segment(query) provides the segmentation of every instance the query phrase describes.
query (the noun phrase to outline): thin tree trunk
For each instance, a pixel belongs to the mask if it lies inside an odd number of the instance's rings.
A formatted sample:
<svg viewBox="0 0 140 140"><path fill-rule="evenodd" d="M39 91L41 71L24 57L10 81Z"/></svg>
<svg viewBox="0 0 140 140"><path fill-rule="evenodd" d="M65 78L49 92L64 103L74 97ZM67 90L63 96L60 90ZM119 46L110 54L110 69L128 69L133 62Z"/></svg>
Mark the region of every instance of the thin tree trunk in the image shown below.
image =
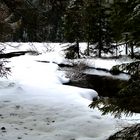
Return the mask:
<svg viewBox="0 0 140 140"><path fill-rule="evenodd" d="M100 28L102 28L101 15L101 0L99 0L99 11L100 9L99 14L99 39L98 43L99 47L98 45L99 52L98 53L98 57L101 58L101 52L103 47L102 40L102 29Z"/></svg>
<svg viewBox="0 0 140 140"><path fill-rule="evenodd" d="M80 58L79 45L79 40L76 40L77 53L78 57L79 58Z"/></svg>
<svg viewBox="0 0 140 140"><path fill-rule="evenodd" d="M89 53L89 44L90 44L88 40L87 45L87 56L91 55Z"/></svg>
<svg viewBox="0 0 140 140"><path fill-rule="evenodd" d="M98 57L101 58L102 57L101 53L102 54L101 50L102 51L101 47L102 48L101 42L99 42L99 48L98 53Z"/></svg>
<svg viewBox="0 0 140 140"><path fill-rule="evenodd" d="M133 60L134 56L134 47L132 43L130 43L131 51L131 57Z"/></svg>
<svg viewBox="0 0 140 140"><path fill-rule="evenodd" d="M126 51L125 49L126 52L126 55L128 55L128 34L126 32L125 37L126 47Z"/></svg>
<svg viewBox="0 0 140 140"><path fill-rule="evenodd" d="M118 53L117 43L117 41L116 44L115 48L116 52L116 59L118 55Z"/></svg>
<svg viewBox="0 0 140 140"><path fill-rule="evenodd" d="M126 42L126 46L125 51L126 55L128 55L128 44Z"/></svg>

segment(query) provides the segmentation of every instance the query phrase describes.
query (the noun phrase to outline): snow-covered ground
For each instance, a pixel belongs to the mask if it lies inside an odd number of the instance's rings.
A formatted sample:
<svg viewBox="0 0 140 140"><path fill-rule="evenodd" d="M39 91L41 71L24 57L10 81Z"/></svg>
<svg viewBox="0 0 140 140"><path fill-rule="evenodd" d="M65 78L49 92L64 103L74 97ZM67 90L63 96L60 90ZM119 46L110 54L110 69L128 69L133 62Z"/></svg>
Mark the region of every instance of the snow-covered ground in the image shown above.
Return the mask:
<svg viewBox="0 0 140 140"><path fill-rule="evenodd" d="M60 52L60 48L58 44L52 44L56 46L55 47L54 51L47 52L44 50L41 52L46 52L41 55L35 56L27 55L16 57L11 58L9 63L7 65L11 67L11 74L8 79L0 78L0 140L14 140L18 139L27 140L105 140L110 135L119 130L123 127L129 125L133 123L140 122L140 114L135 114L129 118L124 116L120 119L117 119L110 115L102 116L100 111L97 108L93 110L88 107L88 106L93 98L97 98L98 95L96 91L90 89L86 89L64 85L62 84L70 80L65 77L65 73L58 70L58 65L53 63L42 63L37 61L48 61L52 62L54 61L59 62L64 61L63 56ZM27 50L22 48L29 46L23 44L23 46L17 49L9 46L7 52L13 50Z"/></svg>

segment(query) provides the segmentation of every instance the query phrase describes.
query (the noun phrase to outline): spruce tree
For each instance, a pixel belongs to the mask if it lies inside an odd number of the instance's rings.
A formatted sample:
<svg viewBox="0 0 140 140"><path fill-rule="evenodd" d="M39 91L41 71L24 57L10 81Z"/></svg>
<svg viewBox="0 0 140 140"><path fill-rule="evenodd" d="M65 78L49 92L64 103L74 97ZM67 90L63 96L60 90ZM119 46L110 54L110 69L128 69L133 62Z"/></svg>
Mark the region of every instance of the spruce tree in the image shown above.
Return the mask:
<svg viewBox="0 0 140 140"><path fill-rule="evenodd" d="M67 41L72 42L78 41L82 40L83 36L82 18L83 14L82 16L82 11L81 13L83 6L82 8L83 2L82 0L74 0L70 1L70 2L67 8L63 19L64 31L64 36Z"/></svg>
<svg viewBox="0 0 140 140"><path fill-rule="evenodd" d="M98 57L101 57L102 51L107 52L108 52L112 42L112 39L111 34L112 34L110 26L110 8L108 4L104 1L98 0L86 0L85 3L85 16L84 14L85 20L85 24L84 29L86 40L91 42L91 43L95 45L95 47L98 51Z"/></svg>
<svg viewBox="0 0 140 140"><path fill-rule="evenodd" d="M69 3L64 16L63 19L63 24L64 30L63 28L64 33L64 37L66 41L71 42L75 42L75 47L79 50L79 41L83 41L83 23L82 25L83 21L83 1L81 0L71 0L73 1L69 1L71 2ZM78 51L77 56L78 54L78 58L80 57L79 52L80 51Z"/></svg>
<svg viewBox="0 0 140 140"><path fill-rule="evenodd" d="M140 28L139 23L140 23L139 0L130 0L124 1L126 0L118 1L120 0L115 0L115 1L112 6L112 16L111 23L113 31L113 37L114 41L119 42L124 42L126 45L126 55L128 51L128 48L127 50L128 44L131 48L131 56L134 57L134 46L139 46L140 44L140 37L139 39Z"/></svg>

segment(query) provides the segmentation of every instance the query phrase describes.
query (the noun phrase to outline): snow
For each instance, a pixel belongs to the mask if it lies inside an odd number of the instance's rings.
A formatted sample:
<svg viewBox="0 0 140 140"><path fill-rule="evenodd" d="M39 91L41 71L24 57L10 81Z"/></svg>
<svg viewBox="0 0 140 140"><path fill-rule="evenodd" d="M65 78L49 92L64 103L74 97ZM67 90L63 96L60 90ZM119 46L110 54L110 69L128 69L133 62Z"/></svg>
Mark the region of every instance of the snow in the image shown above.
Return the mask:
<svg viewBox="0 0 140 140"><path fill-rule="evenodd" d="M88 106L93 98L98 98L97 92L91 89L81 88L66 85L62 85L70 80L65 77L65 73L58 70L58 65L51 62L56 61L58 62L63 61L62 54L58 52L60 52L59 44L52 44L56 45L57 51L50 52L44 53L38 56L27 55L16 57L11 58L9 63L6 65L11 66L12 72L8 79L0 78L0 128L5 127L5 131L1 129L0 132L0 140L14 140L18 139L27 140L105 140L110 135L119 130L123 127L135 122L140 122L140 115L138 114L133 115L131 118L125 116L120 119L115 118L109 114L109 115L102 116L100 111L96 107L94 110L89 108ZM27 43L24 47L24 43L21 48L18 48L18 50L22 50L22 48L27 47ZM51 61L48 63L42 63L37 61ZM136 119L136 121L131 121ZM8 48L11 50L11 47ZM16 51L16 48L13 49Z"/></svg>
<svg viewBox="0 0 140 140"><path fill-rule="evenodd" d="M127 74L123 74L123 73L117 75L113 75L109 72L105 72L101 70L100 71L95 69L90 68L92 69L87 69L84 73L90 74L91 75L95 75L106 76L111 77L115 79L128 80L129 80L131 76Z"/></svg>
<svg viewBox="0 0 140 140"><path fill-rule="evenodd" d="M105 117L101 117L99 111L89 109L87 106L89 102L83 98L81 98L78 94L84 91L79 89L67 86L64 89L63 85L60 86L56 85L53 87L45 88L37 87L26 85L13 85L13 87L1 89L1 95L0 93L1 99L0 97L1 105L0 112L4 118L0 119L1 125L5 127L7 132L6 133L0 132L0 139L13 140L17 139L18 137L22 137L22 139L29 140L41 140L46 139L53 140L80 139L78 140L87 139L93 139L91 138L99 139L103 138L111 133L113 128L114 131L116 126L114 121L116 120ZM88 93L85 88L85 92Z"/></svg>
<svg viewBox="0 0 140 140"><path fill-rule="evenodd" d="M87 61L90 67L94 67L93 66L96 68L101 68L109 70L114 66L117 65L124 63L132 62L132 59L127 58L127 59L122 58L120 59L112 59L114 60L110 59L106 59L96 58L95 60L94 58L94 62L92 59L88 59Z"/></svg>

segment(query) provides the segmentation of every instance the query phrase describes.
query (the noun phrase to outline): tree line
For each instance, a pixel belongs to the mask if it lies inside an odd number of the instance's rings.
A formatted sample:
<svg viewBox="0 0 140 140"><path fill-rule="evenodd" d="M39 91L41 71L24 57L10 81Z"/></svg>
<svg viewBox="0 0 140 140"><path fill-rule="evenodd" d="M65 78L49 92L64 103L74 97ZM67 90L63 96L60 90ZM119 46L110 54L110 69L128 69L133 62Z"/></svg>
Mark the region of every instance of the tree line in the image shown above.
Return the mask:
<svg viewBox="0 0 140 140"><path fill-rule="evenodd" d="M139 47L140 45L140 8L140 0L11 0L0 0L0 13L1 17L0 22L0 41L10 41L33 42L46 42L50 41L55 42L76 42L77 44L80 42L88 42L87 51L87 55L89 55L90 48L89 45L94 43L96 51L98 49L98 56L101 57L103 52L109 52L112 48L116 50L119 45L126 44L126 55L128 52L128 46L131 47L131 56L134 57L134 46Z"/></svg>

